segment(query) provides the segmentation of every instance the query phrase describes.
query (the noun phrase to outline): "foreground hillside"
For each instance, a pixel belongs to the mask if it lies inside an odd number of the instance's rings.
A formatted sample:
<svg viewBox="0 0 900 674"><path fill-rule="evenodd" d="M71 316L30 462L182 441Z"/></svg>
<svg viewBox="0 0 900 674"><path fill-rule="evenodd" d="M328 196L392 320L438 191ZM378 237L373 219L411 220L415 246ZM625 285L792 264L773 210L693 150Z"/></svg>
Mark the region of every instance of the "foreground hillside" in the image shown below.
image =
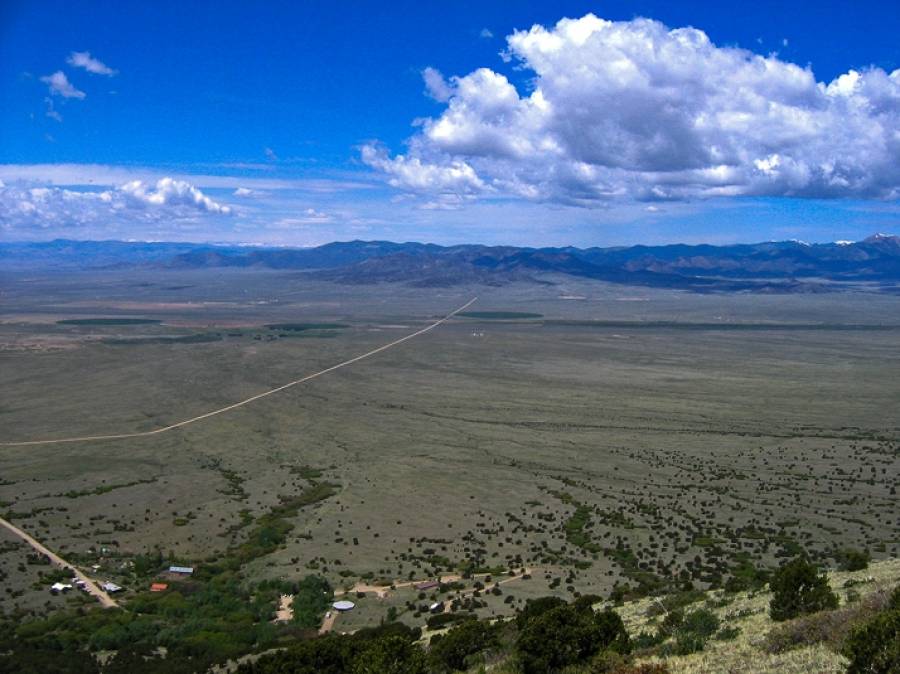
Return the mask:
<svg viewBox="0 0 900 674"><path fill-rule="evenodd" d="M836 610L779 623L772 620L768 612L772 594L768 588L758 592L742 592L732 595L720 590L710 592L697 602L684 607L685 612L701 607L708 608L718 616L723 630L739 630L733 639L710 639L702 651L685 656L655 657L636 657L637 663L664 662L673 674L699 674L705 672L722 672L750 674L798 674L812 672L846 672L847 660L836 652L843 632L856 617L855 606L864 615L866 601L897 586L900 581L900 560L892 559L871 564L867 570L852 572L833 571L828 574L829 584L840 598L840 607ZM619 612L631 634L652 631L665 617L655 614L656 600L648 598L625 605Z"/></svg>
<svg viewBox="0 0 900 674"><path fill-rule="evenodd" d="M631 637L634 650L630 664L616 664L615 660L570 667L566 671L572 674L612 671L653 674L779 674L842 673L847 671L849 661L840 652L848 633L871 616L885 603L890 592L900 584L900 558L871 563L868 569L852 572L831 571L827 574L829 584L841 600L838 608L782 622L775 622L768 614L772 593L768 587L760 590L731 593L721 590L664 597L647 597L615 608ZM706 612L714 614L718 623L715 633L703 641L702 650L682 656L668 652L677 650L675 635L649 647L650 637L664 631L670 615ZM491 671L497 674L518 674L522 671L516 655L505 655L492 662L474 667L469 672ZM896 662L890 672L900 671L900 662ZM596 610L604 608L606 603L594 605Z"/></svg>

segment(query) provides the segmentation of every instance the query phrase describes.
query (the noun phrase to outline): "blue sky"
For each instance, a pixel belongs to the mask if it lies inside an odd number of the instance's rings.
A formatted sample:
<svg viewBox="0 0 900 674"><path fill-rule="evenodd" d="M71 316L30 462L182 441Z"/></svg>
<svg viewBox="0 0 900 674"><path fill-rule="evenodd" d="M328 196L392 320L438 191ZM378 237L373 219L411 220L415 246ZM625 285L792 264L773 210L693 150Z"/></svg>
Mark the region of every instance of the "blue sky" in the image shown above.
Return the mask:
<svg viewBox="0 0 900 674"><path fill-rule="evenodd" d="M858 239L877 231L898 231L900 184L900 5L851 2L748 3L737 12L720 2L459 2L455 3L307 2L11 2L0 4L0 236L7 239L92 238L198 240L307 245L352 238L545 245L611 245L664 242Z"/></svg>

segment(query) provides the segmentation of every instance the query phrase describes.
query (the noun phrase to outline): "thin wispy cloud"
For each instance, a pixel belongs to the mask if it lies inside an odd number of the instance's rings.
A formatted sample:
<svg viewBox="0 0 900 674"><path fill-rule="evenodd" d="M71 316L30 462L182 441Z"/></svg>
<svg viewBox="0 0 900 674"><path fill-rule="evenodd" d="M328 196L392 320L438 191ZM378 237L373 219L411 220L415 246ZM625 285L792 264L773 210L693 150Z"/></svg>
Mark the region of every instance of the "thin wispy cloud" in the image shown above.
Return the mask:
<svg viewBox="0 0 900 674"><path fill-rule="evenodd" d="M44 100L47 107L46 108L45 115L49 118L53 119L58 122L62 122L63 120L62 116L55 108L53 101L53 99L48 96Z"/></svg>
<svg viewBox="0 0 900 674"><path fill-rule="evenodd" d="M47 76L41 77L41 81L48 85L50 94L69 99L85 99L86 93L78 89L69 81L65 73L61 70Z"/></svg>
<svg viewBox="0 0 900 674"><path fill-rule="evenodd" d="M433 99L439 102L448 102L454 93L454 89L447 82L441 73L436 69L431 67L427 67L422 71L422 75L426 89L426 94Z"/></svg>
<svg viewBox="0 0 900 674"><path fill-rule="evenodd" d="M119 72L111 68L99 60L91 56L90 52L86 51L82 52L76 52L72 51L67 59L67 63L74 67L81 68L91 73L107 76L113 76Z"/></svg>

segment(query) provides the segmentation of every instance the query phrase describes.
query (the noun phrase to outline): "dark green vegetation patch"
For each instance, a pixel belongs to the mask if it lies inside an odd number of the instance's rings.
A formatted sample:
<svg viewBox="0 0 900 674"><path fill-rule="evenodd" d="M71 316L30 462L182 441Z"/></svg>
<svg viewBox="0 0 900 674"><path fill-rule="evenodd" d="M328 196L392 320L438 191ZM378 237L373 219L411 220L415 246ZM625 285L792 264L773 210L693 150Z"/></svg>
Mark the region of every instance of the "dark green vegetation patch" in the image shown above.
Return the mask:
<svg viewBox="0 0 900 674"><path fill-rule="evenodd" d="M274 324L267 324L265 327L271 330L292 331L301 332L311 330L333 330L351 327L347 324L335 323L276 323Z"/></svg>
<svg viewBox="0 0 900 674"><path fill-rule="evenodd" d="M543 317L544 314L527 312L503 311L468 311L457 314L460 316L470 318L488 320L505 320L528 319L538 319Z"/></svg>
<svg viewBox="0 0 900 674"><path fill-rule="evenodd" d="M198 344L222 341L223 337L219 334L215 333L197 333L192 335L125 338L112 338L102 340L104 344L119 346L159 344Z"/></svg>
<svg viewBox="0 0 900 674"><path fill-rule="evenodd" d="M66 319L57 321L57 324L64 325L87 326L113 326L144 325L159 324L163 321L155 319L133 318L85 318L81 319Z"/></svg>

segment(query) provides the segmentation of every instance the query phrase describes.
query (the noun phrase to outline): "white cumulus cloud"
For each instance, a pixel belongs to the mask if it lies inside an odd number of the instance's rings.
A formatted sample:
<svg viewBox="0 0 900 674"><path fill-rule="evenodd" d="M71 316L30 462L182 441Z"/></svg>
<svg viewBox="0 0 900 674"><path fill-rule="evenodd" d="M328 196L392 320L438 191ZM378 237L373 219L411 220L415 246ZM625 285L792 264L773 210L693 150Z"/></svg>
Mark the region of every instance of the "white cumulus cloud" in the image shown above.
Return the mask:
<svg viewBox="0 0 900 674"><path fill-rule="evenodd" d="M109 76L115 75L117 71L111 68L99 60L91 56L90 52L86 51L82 52L76 52L72 51L67 59L67 63L71 66L81 68L91 73Z"/></svg>
<svg viewBox="0 0 900 674"><path fill-rule="evenodd" d="M6 231L77 227L93 224L190 220L205 214L226 216L232 214L231 207L217 203L187 182L163 177L152 185L136 179L113 189L83 191L51 186L32 186L26 183L0 184L0 227Z"/></svg>
<svg viewBox="0 0 900 674"><path fill-rule="evenodd" d="M166 177L159 180L153 186L141 180L134 180L124 184L118 190L131 204L155 207L167 206L178 207L185 206L210 213L227 215L231 213L230 207L219 204L204 194L196 187L187 182Z"/></svg>
<svg viewBox="0 0 900 674"><path fill-rule="evenodd" d="M507 53L520 69L532 73L528 90L520 90L502 74L485 67L447 81L433 68L423 73L429 95L447 104L441 115L425 120L404 153L392 156L375 143L362 149L362 161L384 174L391 185L433 201L434 194L478 195L487 193L586 206L600 205L615 200L658 201L741 195L894 199L900 197L900 69L890 73L878 68L850 71L829 83L817 81L811 69L742 49L716 46L701 29L668 27L650 19L613 22L589 14L579 19L563 19L550 29L539 25L507 37Z"/></svg>
<svg viewBox="0 0 900 674"><path fill-rule="evenodd" d="M55 73L40 78L42 82L48 85L51 95L58 95L64 98L84 99L87 95L82 91L78 90L68 79L65 73L61 71L56 71Z"/></svg>

